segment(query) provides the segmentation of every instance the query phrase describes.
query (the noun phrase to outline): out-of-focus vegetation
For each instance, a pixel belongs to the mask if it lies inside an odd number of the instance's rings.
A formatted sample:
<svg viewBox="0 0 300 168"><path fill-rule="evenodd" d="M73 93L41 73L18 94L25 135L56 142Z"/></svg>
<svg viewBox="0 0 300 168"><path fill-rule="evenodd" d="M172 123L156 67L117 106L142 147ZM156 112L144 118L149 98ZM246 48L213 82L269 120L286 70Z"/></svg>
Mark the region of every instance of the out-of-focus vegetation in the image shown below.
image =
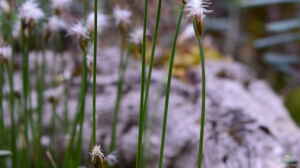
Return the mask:
<svg viewBox="0 0 300 168"><path fill-rule="evenodd" d="M129 40L132 31L137 27L143 27L144 2L140 0L129 0L119 1L99 0L98 10L108 16L100 18L99 23L107 22L105 26L101 27L98 34L93 34L93 28L87 27L88 34L80 34L80 28L70 31L78 21L83 26L88 25L89 14L94 10L93 1L85 0L74 0L67 6L53 6L52 1L46 0L36 1L40 6L44 16L37 21L21 19L20 8L27 0L0 0L0 48L9 46L12 50L9 58L0 57L0 100L1 104L5 98L12 116L10 122L13 126L6 129L3 114L0 123L1 137L13 131L15 135L0 141L0 147L7 150L0 150L0 157L10 157L12 152L18 152L17 146L24 146L30 144L31 150L21 149L17 159L12 157L14 162L13 166L17 165L16 160L20 160L27 165L56 167L59 165L76 166L85 161L80 157L84 117L85 95L88 89L88 77L96 74L95 64L89 56L93 54L93 40L99 38L99 49L114 46L121 48L119 91L122 92L122 83L129 55L134 59L142 62L144 67L151 65L151 56L155 54L153 67L167 70L168 65L173 65L169 58L174 58L174 69L170 66L169 72L178 78L186 82L191 82L188 77L189 69L199 65L201 61L199 54L199 45L195 39L194 28L189 18L185 18L179 20L178 35L173 39L178 11L182 1L163 0L161 22L157 42L152 38L156 23L156 0L149 0L148 9L149 17L143 33L143 39L137 39L137 44ZM285 98L285 103L296 122L300 124L300 92L299 88L300 78L300 12L300 0L213 0L210 8L213 10L205 20L205 38L201 40L207 60L238 61L246 64L255 69L259 77L268 79L274 89ZM63 121L64 133L68 132L71 136L67 154L62 159L58 156L53 156L54 150L48 151L44 150L41 144L42 134L42 121L44 102L49 100L54 116L51 121L52 128L48 130L53 137L54 142L59 120ZM75 121L68 121L68 108L62 119L56 115L58 97L45 97L44 90L60 84L65 85L65 92L68 93L69 80L76 78L83 75ZM59 59L63 59L64 52L72 53L75 64L74 68L66 72L60 69L55 72L47 72L45 59L41 59L30 62L30 53L37 52L44 56L48 50ZM115 24L114 10L117 6L128 10L132 13L129 24ZM19 72L23 78L22 91L15 91L13 74ZM31 109L31 89L36 89L38 96L37 109ZM41 151L46 152L48 163L41 163ZM117 116L122 96L119 92L115 113ZM33 64L36 70L31 79L29 64ZM2 95L5 82L8 86L9 95ZM52 75L49 83L44 83L46 74ZM114 151L116 147L115 142L112 142L110 152ZM147 102L141 107L142 111L147 108ZM13 116L19 111L23 111L22 115ZM143 90L141 104L144 104L144 94ZM153 54L153 44L158 48ZM62 98L67 102L68 94ZM30 160L29 155L33 153L34 158ZM12 140L15 136L21 141ZM0 167L6 163L0 161ZM170 55L171 43L173 51ZM70 74L65 78L64 73ZM142 139L139 144L143 146ZM91 144L95 145L95 139ZM112 134L114 141L117 140ZM66 58L65 62L71 60ZM32 113L38 115L33 117ZM22 125L20 130L18 124ZM112 132L116 132L115 127ZM8 146L13 146L8 150ZM141 147L140 152L144 152Z"/></svg>

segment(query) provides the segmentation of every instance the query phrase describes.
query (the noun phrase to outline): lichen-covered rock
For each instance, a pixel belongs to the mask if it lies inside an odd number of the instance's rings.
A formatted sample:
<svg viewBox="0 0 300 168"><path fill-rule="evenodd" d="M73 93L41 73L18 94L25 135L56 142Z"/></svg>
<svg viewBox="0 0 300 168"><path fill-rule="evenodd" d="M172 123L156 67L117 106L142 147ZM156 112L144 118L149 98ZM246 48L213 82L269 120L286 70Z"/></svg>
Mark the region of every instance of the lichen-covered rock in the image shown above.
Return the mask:
<svg viewBox="0 0 300 168"><path fill-rule="evenodd" d="M205 138L205 167L224 168L228 167L235 168L249 167L262 168L284 168L283 159L285 154L297 154L299 148L297 142L300 137L299 130L290 118L281 100L264 81L256 79L254 73L244 65L232 62L207 62L207 114ZM193 83L185 83L177 79L173 79L168 122L165 156L165 168L195 168L199 139L200 95L201 91L200 86L201 78L199 74L200 69L195 68L190 71ZM128 70L118 127L118 150L122 167L133 167L135 158L138 129L137 123L139 108L139 91L140 83L138 66L133 62ZM148 130L146 136L146 154L148 167L156 167L159 155L161 128L164 103L164 87L166 72L162 70L154 70L150 93ZM116 92L116 70L99 77L98 80L104 91L98 97L98 129L97 133L99 142L106 147L110 144L112 114Z"/></svg>
<svg viewBox="0 0 300 168"><path fill-rule="evenodd" d="M256 79L255 74L244 65L233 62L207 62L207 93L205 145L205 167L210 168L284 168L283 159L285 154L298 155L300 150L299 146L300 132L289 116L279 96L275 94L266 82ZM200 85L201 81L200 68L194 68L189 71L190 82L184 82L174 78L172 82L172 90L170 100L165 156L165 168L194 168L196 164L200 125L200 98L201 92ZM118 147L119 162L122 168L129 168L134 167L138 129L138 121L140 86L140 70L137 62L131 59L127 71L118 125L118 135L117 139ZM116 88L118 77L118 50L113 49L103 50L98 63L97 92L97 140L107 152L111 137L112 116L114 109L117 89ZM150 92L148 126L145 138L146 147L145 152L148 167L156 167L158 163L162 120L164 104L164 87L166 79L166 73L164 69L154 69ZM89 146L91 135L91 124L92 98L91 93L86 97L87 104L83 138L86 152ZM75 115L78 92L75 88L79 88L80 78L76 78L69 82L69 95L67 103L71 118ZM46 126L49 122L52 114L46 112L51 110L51 106L47 103L44 119ZM63 116L65 102L61 101L57 109L59 115ZM59 87L47 92L60 95L64 90ZM72 68L76 65L72 64L66 67ZM59 72L64 70L55 69Z"/></svg>

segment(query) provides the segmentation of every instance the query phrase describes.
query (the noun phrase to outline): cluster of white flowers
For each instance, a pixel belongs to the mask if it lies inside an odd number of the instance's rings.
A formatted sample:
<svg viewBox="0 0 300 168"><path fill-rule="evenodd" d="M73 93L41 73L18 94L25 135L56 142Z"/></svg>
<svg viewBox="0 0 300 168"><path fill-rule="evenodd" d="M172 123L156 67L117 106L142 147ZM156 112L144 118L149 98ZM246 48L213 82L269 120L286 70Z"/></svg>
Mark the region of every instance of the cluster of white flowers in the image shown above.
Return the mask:
<svg viewBox="0 0 300 168"><path fill-rule="evenodd" d="M78 22L78 23L72 26L69 32L69 35L77 37L79 39L88 39L89 37L87 27L86 27L81 23L83 22Z"/></svg>
<svg viewBox="0 0 300 168"><path fill-rule="evenodd" d="M61 30L66 29L67 25L65 21L60 18L56 16L53 16L49 18L48 23L48 30L50 30L52 32L57 32Z"/></svg>
<svg viewBox="0 0 300 168"><path fill-rule="evenodd" d="M33 21L35 22L44 17L44 13L39 7L37 3L33 0L29 0L22 4L22 5L19 12L19 15L21 19L27 22Z"/></svg>
<svg viewBox="0 0 300 168"><path fill-rule="evenodd" d="M130 22L130 18L132 14L129 10L125 9L122 9L118 6L116 6L113 11L113 16L115 20L116 24L116 25L123 24L130 24L131 20Z"/></svg>
<svg viewBox="0 0 300 168"><path fill-rule="evenodd" d="M205 18L206 14L212 12L212 11L207 8L211 5L211 4L210 0L187 0L186 6L185 10L186 10L188 16L193 17L197 17L201 19L202 21Z"/></svg>
<svg viewBox="0 0 300 168"><path fill-rule="evenodd" d="M109 17L106 15L101 13L97 13L97 25L98 33L102 31L103 29L109 25ZM87 24L88 30L89 32L93 32L94 30L95 13L90 13L88 16L87 20Z"/></svg>
<svg viewBox="0 0 300 168"><path fill-rule="evenodd" d="M52 8L55 9L63 9L69 7L70 3L71 5L72 0L52 0Z"/></svg>
<svg viewBox="0 0 300 168"><path fill-rule="evenodd" d="M135 28L129 35L129 41L135 44L141 44L143 39L143 34L144 32L143 27L137 27L139 28Z"/></svg>

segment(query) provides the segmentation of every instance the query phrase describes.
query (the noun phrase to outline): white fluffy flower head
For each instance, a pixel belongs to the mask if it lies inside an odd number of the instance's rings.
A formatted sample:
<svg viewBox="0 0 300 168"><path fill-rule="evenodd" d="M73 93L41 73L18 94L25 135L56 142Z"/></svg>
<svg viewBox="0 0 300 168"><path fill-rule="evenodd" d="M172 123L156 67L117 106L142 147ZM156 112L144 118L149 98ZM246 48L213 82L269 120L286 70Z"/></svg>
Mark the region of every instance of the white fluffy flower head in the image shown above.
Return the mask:
<svg viewBox="0 0 300 168"><path fill-rule="evenodd" d="M56 16L53 16L49 18L48 23L48 29L52 32L57 32L61 30L66 28L67 26L66 22L60 18Z"/></svg>
<svg viewBox="0 0 300 168"><path fill-rule="evenodd" d="M91 155L92 162L95 162L100 159L101 160L103 160L105 156L104 155L102 151L101 150L101 146L99 145L95 145L97 146L94 146L92 150Z"/></svg>
<svg viewBox="0 0 300 168"><path fill-rule="evenodd" d="M97 26L98 32L100 32L106 27L109 25L109 17L106 15L101 13L97 13ZM88 15L87 22L88 30L89 32L93 32L94 30L95 13L91 13Z"/></svg>
<svg viewBox="0 0 300 168"><path fill-rule="evenodd" d="M37 3L33 0L29 0L22 4L22 5L20 9L19 14L21 19L27 22L33 21L35 22L44 17L44 13L39 7Z"/></svg>
<svg viewBox="0 0 300 168"><path fill-rule="evenodd" d="M11 10L9 3L8 4L7 0L0 0L0 9L5 13L9 13Z"/></svg>
<svg viewBox="0 0 300 168"><path fill-rule="evenodd" d="M78 22L78 23L72 26L70 30L69 35L75 36L76 37L80 39L86 39L90 38L88 36L88 32L86 27L84 26L83 25L81 22Z"/></svg>
<svg viewBox="0 0 300 168"><path fill-rule="evenodd" d="M197 17L201 19L202 21L205 18L206 14L212 12L212 11L208 9L211 4L210 0L187 0L186 7L186 11L188 15L188 16L193 17Z"/></svg>
<svg viewBox="0 0 300 168"><path fill-rule="evenodd" d="M52 8L55 9L61 9L66 8L71 4L72 0L54 0L50 1L52 2Z"/></svg>
<svg viewBox="0 0 300 168"><path fill-rule="evenodd" d="M113 13L114 18L117 25L122 24L130 24L131 21L130 18L132 15L132 13L130 11L126 9L122 9L118 6L114 8Z"/></svg>
<svg viewBox="0 0 300 168"><path fill-rule="evenodd" d="M12 48L9 46L3 46L5 47L0 47L0 56L5 57L3 58L8 58L12 56Z"/></svg>
<svg viewBox="0 0 300 168"><path fill-rule="evenodd" d="M139 27L137 28L133 31L131 32L129 36L130 40L130 42L134 43L135 44L141 44L143 39L143 34L144 32L143 27Z"/></svg>

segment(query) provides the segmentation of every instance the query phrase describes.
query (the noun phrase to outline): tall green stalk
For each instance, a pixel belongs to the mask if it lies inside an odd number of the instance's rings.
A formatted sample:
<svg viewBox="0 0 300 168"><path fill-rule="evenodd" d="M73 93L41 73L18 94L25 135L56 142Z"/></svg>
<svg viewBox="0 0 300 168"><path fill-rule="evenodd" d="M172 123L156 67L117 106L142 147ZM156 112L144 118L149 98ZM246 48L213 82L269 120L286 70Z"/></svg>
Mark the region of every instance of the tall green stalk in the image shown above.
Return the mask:
<svg viewBox="0 0 300 168"><path fill-rule="evenodd" d="M204 49L202 45L202 41L201 36L203 34L199 34L197 30L196 29L196 21L194 21L195 36L196 36L198 42L200 55L201 63L201 75L202 79L201 84L202 89L201 90L201 109L200 128L200 137L199 141L198 158L197 162L198 168L203 168L204 148L205 122L206 114L205 110L206 100L206 81L205 62L205 56Z"/></svg>
<svg viewBox="0 0 300 168"><path fill-rule="evenodd" d="M77 111L71 132L71 135L70 140L66 154L65 159L64 167L72 167L76 166L74 164L78 163L78 160L75 160L80 158L80 153L81 145L82 131L85 113L85 101L87 89L88 80L88 76L87 57L87 53L86 48L83 49L83 55L82 72L83 72L80 89L80 93L77 107ZM77 153L74 153L73 149L76 138L77 126L79 123L80 128L78 136L77 148L76 149ZM74 159L73 155L77 155L75 159Z"/></svg>
<svg viewBox="0 0 300 168"><path fill-rule="evenodd" d="M154 61L155 53L157 44L159 29L161 13L161 10L162 0L158 0L158 4L156 14L156 20L155 29L153 37L153 43L152 47L150 60L146 83L145 97L144 104L144 109L146 117L146 122L147 122L148 110L148 101L150 86L151 86L152 72ZM146 123L146 128L147 126L147 124Z"/></svg>
<svg viewBox="0 0 300 168"><path fill-rule="evenodd" d="M0 135L1 137L5 137L4 134L5 132L4 117L3 100L4 102L3 97L3 90L5 78L4 73L4 64L0 63ZM4 140L1 144L0 142L0 147L3 147L4 143L3 145Z"/></svg>
<svg viewBox="0 0 300 168"><path fill-rule="evenodd" d="M139 115L139 119L138 123L139 127L138 134L137 156L136 161L136 168L142 168L143 166L143 154L144 138L145 120L146 114L145 116L144 105L144 95L145 87L146 63L146 50L147 46L146 45L147 39L146 35L147 31L148 15L148 0L145 0L144 3L144 23L143 27L144 31L143 33L142 52L142 61L141 80L141 87L140 100Z"/></svg>
<svg viewBox="0 0 300 168"><path fill-rule="evenodd" d="M162 127L161 138L160 152L159 163L159 168L163 168L164 149L165 145L166 131L168 118L169 102L171 87L172 76L174 60L176 52L176 47L178 35L180 31L180 28L184 12L184 5L182 5L180 9L180 13L178 18L176 26L176 30L173 43L172 46L172 50L171 55L169 59L169 65L167 82L166 89L166 95L164 109L163 123Z"/></svg>
<svg viewBox="0 0 300 168"><path fill-rule="evenodd" d="M45 76L46 66L45 59L45 55L43 55L42 61L42 65L38 65L38 70L37 85L37 92L38 100L37 111L38 115L37 128L37 134L36 143L35 143L37 146L37 167L43 167L42 157L40 157L42 154L42 148L41 141L43 124L43 120L44 104L44 100Z"/></svg>
<svg viewBox="0 0 300 168"><path fill-rule="evenodd" d="M17 156L17 134L15 122L15 102L14 87L13 72L12 63L8 63L7 65L6 63L6 69L8 78L9 86L9 105L10 113L11 131L11 142L12 160L12 168L16 168L18 167Z"/></svg>
<svg viewBox="0 0 300 168"><path fill-rule="evenodd" d="M23 54L22 67L22 71L23 93L23 108L25 117L24 122L24 134L27 145L29 143L29 139L28 135L29 129L28 130L29 125L28 120L29 122L29 111L28 107L29 103L29 89L30 91L29 84L29 56L28 43L28 39L25 34L23 31L22 39L24 47L23 48Z"/></svg>
<svg viewBox="0 0 300 168"><path fill-rule="evenodd" d="M88 74L87 57L87 52L84 48L83 62L83 67L82 83L80 92L80 100L79 115L80 113L79 122L79 130L77 148L77 153L79 157L76 159L78 159L76 163L78 162L78 164L79 164L81 156L82 142L82 138L83 126L85 115L85 110L86 98L88 83ZM75 165L78 166L80 165Z"/></svg>
<svg viewBox="0 0 300 168"><path fill-rule="evenodd" d="M96 118L96 74L97 56L97 36L98 32L97 27L98 23L98 13L97 15L98 9L98 0L94 0L94 37L94 46L93 69L93 114L92 121L93 119L93 124L92 129L93 127L92 136L92 145L93 147L96 143L96 123L97 125Z"/></svg>
<svg viewBox="0 0 300 168"><path fill-rule="evenodd" d="M122 37L121 46L122 44L121 50L121 54L119 66L119 77L118 81L117 90L116 104L114 110L113 117L112 130L112 134L110 148L110 152L112 152L116 149L117 143L117 129L118 119L120 108L122 102L123 92L124 80L127 67L128 63L128 56L126 52L125 54L125 46L127 46L125 38L127 37Z"/></svg>
<svg viewBox="0 0 300 168"><path fill-rule="evenodd" d="M148 102L149 92L151 84L152 74L153 67L155 54L158 39L160 20L161 16L161 12L162 0L158 0L157 8L156 13L156 17L155 30L153 36L153 40L151 52L150 60L147 77L146 82L146 86L144 104L143 110L145 113L145 135L147 135L148 122ZM147 166L145 163L146 161L144 160L143 166ZM145 142L147 145L147 141ZM147 138L145 139L147 140ZM146 155L145 157L147 157Z"/></svg>

